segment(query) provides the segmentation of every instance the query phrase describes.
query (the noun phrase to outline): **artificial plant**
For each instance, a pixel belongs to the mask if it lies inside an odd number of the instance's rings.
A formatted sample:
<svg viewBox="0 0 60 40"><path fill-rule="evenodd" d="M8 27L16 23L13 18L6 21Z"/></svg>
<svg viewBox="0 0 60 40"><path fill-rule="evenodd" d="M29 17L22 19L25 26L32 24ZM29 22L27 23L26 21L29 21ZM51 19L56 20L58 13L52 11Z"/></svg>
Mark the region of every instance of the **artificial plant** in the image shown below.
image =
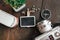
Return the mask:
<svg viewBox="0 0 60 40"><path fill-rule="evenodd" d="M18 8L27 2L25 1L27 0L4 0L4 2L5 2L13 7L17 9Z"/></svg>

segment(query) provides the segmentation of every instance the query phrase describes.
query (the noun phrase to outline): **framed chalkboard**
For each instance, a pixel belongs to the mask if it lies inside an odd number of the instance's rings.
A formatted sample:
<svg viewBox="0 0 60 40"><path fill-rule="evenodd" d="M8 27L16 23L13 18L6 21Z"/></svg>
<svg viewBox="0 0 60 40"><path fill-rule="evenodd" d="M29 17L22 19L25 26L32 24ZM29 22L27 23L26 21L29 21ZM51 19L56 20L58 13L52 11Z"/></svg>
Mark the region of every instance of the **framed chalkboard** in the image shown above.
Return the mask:
<svg viewBox="0 0 60 40"><path fill-rule="evenodd" d="M36 23L35 18L34 16L28 16L30 17L25 16L21 16L20 19L20 26L23 27L34 27Z"/></svg>

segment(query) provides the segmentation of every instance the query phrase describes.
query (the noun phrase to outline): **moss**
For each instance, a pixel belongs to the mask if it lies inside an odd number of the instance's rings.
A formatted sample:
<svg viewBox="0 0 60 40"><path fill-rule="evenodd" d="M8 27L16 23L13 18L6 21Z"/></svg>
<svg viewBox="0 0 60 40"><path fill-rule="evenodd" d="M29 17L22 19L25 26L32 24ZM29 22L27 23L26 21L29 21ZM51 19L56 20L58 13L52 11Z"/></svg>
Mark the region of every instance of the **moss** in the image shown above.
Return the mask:
<svg viewBox="0 0 60 40"><path fill-rule="evenodd" d="M25 1L27 0L5 0L5 4L6 3L17 9L18 8L27 2Z"/></svg>

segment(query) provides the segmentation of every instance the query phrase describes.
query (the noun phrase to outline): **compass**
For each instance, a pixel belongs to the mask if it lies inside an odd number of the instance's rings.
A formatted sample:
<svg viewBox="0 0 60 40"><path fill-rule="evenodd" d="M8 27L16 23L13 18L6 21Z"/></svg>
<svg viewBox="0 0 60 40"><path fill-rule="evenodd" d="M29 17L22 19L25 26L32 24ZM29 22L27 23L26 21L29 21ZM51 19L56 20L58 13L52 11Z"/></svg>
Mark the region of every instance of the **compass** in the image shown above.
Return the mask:
<svg viewBox="0 0 60 40"><path fill-rule="evenodd" d="M41 16L43 19L47 19L51 18L51 14L50 10L46 9L42 11Z"/></svg>

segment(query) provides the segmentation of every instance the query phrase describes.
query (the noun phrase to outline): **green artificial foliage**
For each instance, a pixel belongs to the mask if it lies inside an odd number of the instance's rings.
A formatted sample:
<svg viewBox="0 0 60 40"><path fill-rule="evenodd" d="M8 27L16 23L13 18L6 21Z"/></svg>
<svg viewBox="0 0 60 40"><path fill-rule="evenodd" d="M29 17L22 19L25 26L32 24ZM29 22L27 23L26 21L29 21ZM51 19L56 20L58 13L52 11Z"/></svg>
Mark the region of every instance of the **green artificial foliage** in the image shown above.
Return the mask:
<svg viewBox="0 0 60 40"><path fill-rule="evenodd" d="M25 1L27 0L4 0L6 3L17 9L18 8L27 2Z"/></svg>

